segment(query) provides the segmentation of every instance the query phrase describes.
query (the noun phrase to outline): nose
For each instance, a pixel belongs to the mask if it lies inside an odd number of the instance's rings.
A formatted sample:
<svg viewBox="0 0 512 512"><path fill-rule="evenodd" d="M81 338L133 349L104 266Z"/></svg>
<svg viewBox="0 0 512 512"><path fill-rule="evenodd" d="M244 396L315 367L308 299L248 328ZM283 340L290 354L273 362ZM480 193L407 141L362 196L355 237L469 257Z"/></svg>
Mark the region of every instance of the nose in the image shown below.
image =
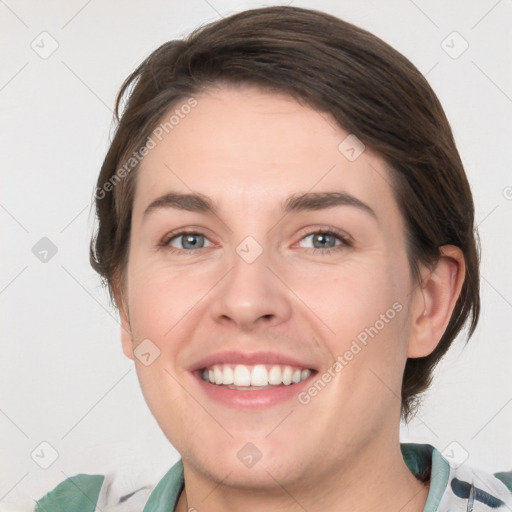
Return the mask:
<svg viewBox="0 0 512 512"><path fill-rule="evenodd" d="M214 321L228 326L232 324L242 331L249 332L259 327L271 327L287 321L291 315L291 305L290 301L292 293L284 283L285 281L279 274L277 265L273 265L268 253L264 250L253 261L254 253L250 255L251 251L261 251L261 246L255 246L254 241L248 245L241 244L230 259L231 267L217 288L215 296L211 303L210 311Z"/></svg>

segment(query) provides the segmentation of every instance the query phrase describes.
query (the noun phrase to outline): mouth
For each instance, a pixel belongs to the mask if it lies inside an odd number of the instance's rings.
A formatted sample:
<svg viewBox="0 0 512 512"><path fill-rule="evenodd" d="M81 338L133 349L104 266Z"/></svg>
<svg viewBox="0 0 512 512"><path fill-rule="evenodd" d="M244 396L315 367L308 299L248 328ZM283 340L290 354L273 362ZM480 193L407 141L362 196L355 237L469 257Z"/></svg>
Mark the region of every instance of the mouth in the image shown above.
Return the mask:
<svg viewBox="0 0 512 512"><path fill-rule="evenodd" d="M224 363L202 368L192 372L200 386L210 399L230 407L246 409L259 409L276 405L296 397L299 392L310 383L317 371L313 369L276 364L258 364L254 365L232 364Z"/></svg>
<svg viewBox="0 0 512 512"><path fill-rule="evenodd" d="M215 364L215 365L199 370L198 374L203 381L220 386L226 386L232 389L246 390L257 389L270 389L280 386L287 386L299 383L306 380L315 370L307 368L294 367L287 365L280 365L276 364L272 365L258 364L254 365L232 364Z"/></svg>

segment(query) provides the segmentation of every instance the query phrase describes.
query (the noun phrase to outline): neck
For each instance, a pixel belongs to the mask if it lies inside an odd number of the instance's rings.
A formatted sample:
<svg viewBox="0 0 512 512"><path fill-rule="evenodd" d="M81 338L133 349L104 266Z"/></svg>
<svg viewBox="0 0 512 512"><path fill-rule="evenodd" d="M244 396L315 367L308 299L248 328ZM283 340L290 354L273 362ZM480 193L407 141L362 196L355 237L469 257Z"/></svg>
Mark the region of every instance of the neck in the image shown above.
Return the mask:
<svg viewBox="0 0 512 512"><path fill-rule="evenodd" d="M299 481L283 486L274 479L272 486L259 489L246 486L242 488L229 485L229 477L216 483L201 474L184 462L185 489L181 494L175 512L185 512L196 509L201 511L218 512L229 510L233 512L247 512L265 510L276 512L284 511L291 512L317 511L328 512L378 511L383 512L422 512L428 495L429 485L421 482L410 472L403 459L397 438L395 443L385 449L377 449L372 443L351 458L349 464L336 463L334 467L310 471Z"/></svg>

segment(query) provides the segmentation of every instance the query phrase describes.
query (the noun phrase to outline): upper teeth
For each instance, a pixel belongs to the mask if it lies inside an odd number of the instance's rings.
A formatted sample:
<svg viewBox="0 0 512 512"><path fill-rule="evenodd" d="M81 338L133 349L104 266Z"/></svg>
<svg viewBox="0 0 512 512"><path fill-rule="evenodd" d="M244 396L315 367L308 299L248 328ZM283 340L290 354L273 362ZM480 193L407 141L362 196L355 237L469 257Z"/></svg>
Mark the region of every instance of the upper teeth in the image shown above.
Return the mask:
<svg viewBox="0 0 512 512"><path fill-rule="evenodd" d="M287 385L298 383L308 378L311 374L311 370L279 365L267 365L259 364L252 366L242 365L218 364L203 370L202 375L202 379L219 385L252 386L257 386L278 385L282 384Z"/></svg>

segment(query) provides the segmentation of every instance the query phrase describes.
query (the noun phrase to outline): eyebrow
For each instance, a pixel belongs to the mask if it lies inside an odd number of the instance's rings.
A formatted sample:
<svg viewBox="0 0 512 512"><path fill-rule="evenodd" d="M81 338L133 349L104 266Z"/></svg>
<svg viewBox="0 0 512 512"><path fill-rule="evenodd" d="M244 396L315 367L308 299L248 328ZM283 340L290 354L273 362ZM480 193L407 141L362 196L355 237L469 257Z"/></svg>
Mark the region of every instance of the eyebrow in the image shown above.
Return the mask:
<svg viewBox="0 0 512 512"><path fill-rule="evenodd" d="M281 206L281 212L284 214L295 212L327 209L340 206L349 206L354 207L378 220L376 213L371 207L359 199L345 192L330 191L328 192L313 192L294 194L285 199ZM199 193L191 193L169 192L151 202L145 210L143 216L144 218L151 212L160 209L172 208L187 211L203 213L210 212L217 216L218 210L216 203L209 197Z"/></svg>

